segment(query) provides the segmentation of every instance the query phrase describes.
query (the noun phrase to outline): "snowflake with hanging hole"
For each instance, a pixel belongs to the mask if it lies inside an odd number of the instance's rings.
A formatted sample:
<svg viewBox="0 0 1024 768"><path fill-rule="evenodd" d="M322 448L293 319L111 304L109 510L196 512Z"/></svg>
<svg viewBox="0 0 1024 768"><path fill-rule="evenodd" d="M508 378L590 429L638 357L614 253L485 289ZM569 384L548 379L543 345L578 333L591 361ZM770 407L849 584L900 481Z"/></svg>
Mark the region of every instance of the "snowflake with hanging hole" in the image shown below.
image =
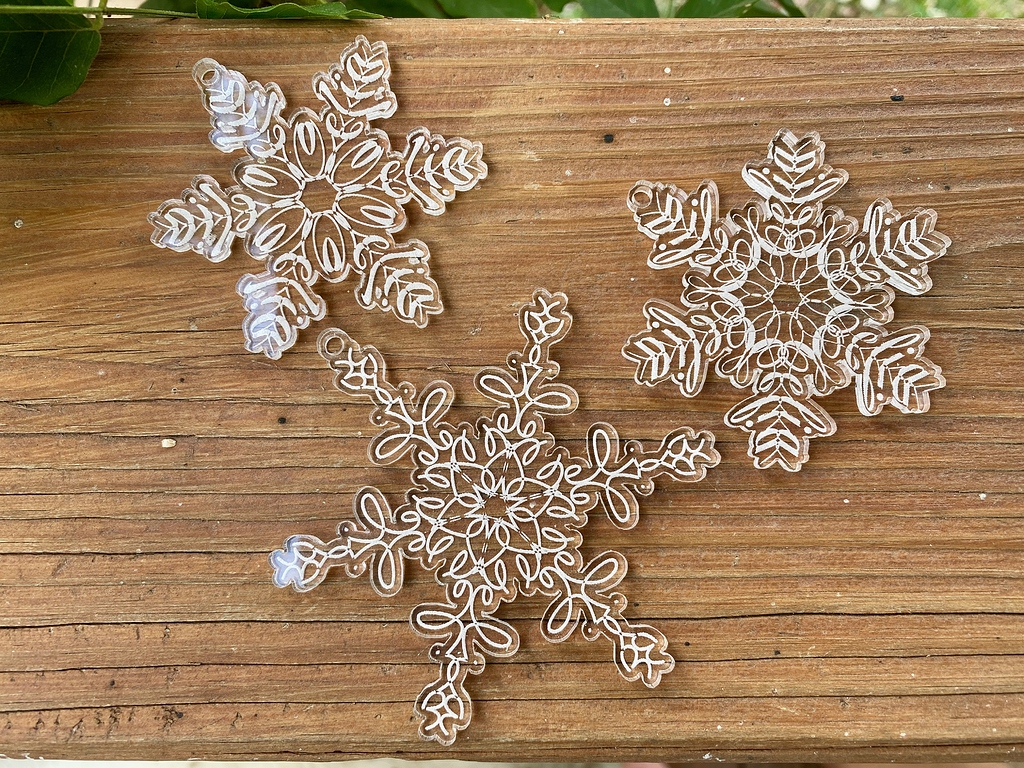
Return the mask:
<svg viewBox="0 0 1024 768"><path fill-rule="evenodd" d="M429 248L419 240L397 243L394 235L406 226L405 204L415 201L426 214L440 215L457 192L469 190L487 175L481 144L461 138L448 139L419 127L409 133L403 151L393 151L389 136L370 123L393 116L398 104L389 82L391 71L386 44L360 36L341 53L340 62L313 77L313 90L323 105L318 113L306 108L296 109L286 121L282 115L286 102L277 83L260 84L206 57L192 69L211 119L210 141L225 154L241 149L247 154L231 170L237 185L224 190L212 176L198 175L178 199L167 200L148 218L154 226L153 244L179 252L191 250L216 263L228 257L234 240L242 237L244 250L266 267L262 273L244 275L236 286L248 313L243 325L246 349L276 359L296 342L298 331L326 315L326 302L313 288L318 279L338 283L354 271L360 280L354 296L361 307L392 312L399 319L422 327L443 309L437 285L429 274Z"/></svg>
<svg viewBox="0 0 1024 768"><path fill-rule="evenodd" d="M600 504L614 525L625 530L636 526L639 514L638 496L650 495L659 474L681 481L698 482L719 459L712 434L680 427L666 436L655 450L647 450L637 441L622 442L612 425L597 422L588 429L586 458L573 456L546 431L544 416L568 415L578 407L578 394L571 386L553 381L561 369L549 356L551 347L566 335L571 323L565 295L539 290L518 315L526 347L507 356L508 368L483 368L475 378L477 390L500 405L475 424L443 422L455 395L446 381L434 381L417 397L414 385L389 383L383 358L375 347L361 347L342 331L330 328L319 337L319 350L336 373L335 385L346 394L371 399L376 405L370 420L383 430L372 439L369 457L379 465L391 464L410 453L415 466L405 503L393 511L382 492L370 486L359 490L354 501L355 519L339 524L337 538L326 542L309 535L292 536L270 556L275 585L308 592L322 582L330 568L340 566L353 578L368 571L373 588L384 597L394 596L402 587L405 559L418 561L444 589L444 602L419 604L409 619L416 634L436 639L429 656L440 665L440 676L424 688L415 705L421 736L449 746L470 723L473 706L464 685L467 674L482 673L486 657L514 656L520 640L514 627L495 615L502 604L539 593L551 599L540 626L549 642L565 641L578 626L589 641L604 635L614 646L613 659L622 677L654 687L675 664L660 630L625 619L626 598L615 590L626 574L626 558L612 550L585 562L580 552L589 512Z"/></svg>
<svg viewBox="0 0 1024 768"><path fill-rule="evenodd" d="M705 180L690 195L671 184L639 181L630 192L627 202L641 231L656 243L647 263L656 270L685 265L681 306L653 299L645 307L647 329L629 338L622 353L637 365L636 382L650 386L669 379L678 385L684 397L695 397L702 389L709 366L738 388L749 388L752 394L727 412L725 424L749 432L749 453L758 469L777 465L796 472L808 458L809 440L835 433L835 421L814 399L854 383L859 410L866 416L876 415L888 404L905 413L923 413L929 409L929 391L945 386L940 368L922 354L930 331L919 325L892 331L885 327L893 318L894 289L914 296L932 288L927 264L945 254L951 240L935 230L936 212L923 208L900 214L886 198L869 205L862 228L839 208L821 204L845 184L849 174L824 163L824 144L816 132L800 138L784 129L770 142L766 159L746 164L742 178L760 198L719 218L717 186Z"/></svg>

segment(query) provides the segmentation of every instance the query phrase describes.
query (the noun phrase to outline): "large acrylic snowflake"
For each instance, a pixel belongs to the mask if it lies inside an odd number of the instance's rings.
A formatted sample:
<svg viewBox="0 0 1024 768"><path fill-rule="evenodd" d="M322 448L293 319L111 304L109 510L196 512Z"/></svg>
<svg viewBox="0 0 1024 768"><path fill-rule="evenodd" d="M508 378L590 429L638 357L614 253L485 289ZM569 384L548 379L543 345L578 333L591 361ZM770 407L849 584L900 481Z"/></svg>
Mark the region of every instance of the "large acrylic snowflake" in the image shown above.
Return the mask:
<svg viewBox="0 0 1024 768"><path fill-rule="evenodd" d="M777 464L794 472L808 459L809 439L834 434L836 422L814 399L855 383L859 411L871 417L888 404L907 414L928 411L929 391L945 385L939 367L923 356L929 329L913 325L893 332L884 327L893 318L894 289L918 296L931 288L926 264L944 254L951 240L935 230L936 212L920 208L903 215L885 198L868 206L862 229L838 207L823 208L821 203L845 185L849 174L824 164L824 144L815 132L799 138L784 129L770 143L767 158L746 164L742 179L761 197L719 219L717 186L705 180L689 195L671 184L638 182L629 193L628 204L641 231L656 242L647 263L657 270L686 265L680 306L652 299L645 307L648 329L629 338L622 353L637 364L636 382L651 386L670 378L688 398L700 393L710 364L737 388L749 388L753 393L728 411L724 422L749 433L749 452L759 469Z"/></svg>
<svg viewBox="0 0 1024 768"><path fill-rule="evenodd" d="M296 342L297 331L326 316L326 301L312 289L319 278L336 283L354 271L361 279L355 295L360 306L393 312L399 319L424 327L429 316L443 311L438 288L428 271L429 248L419 240L397 243L394 235L407 225L404 205L414 200L427 214L440 215L458 191L470 190L487 172L481 145L462 138L446 139L419 127L408 134L405 150L393 152L388 134L371 126L372 121L393 116L398 104L389 82L391 69L386 44L359 37L341 53L340 62L313 77L313 89L323 106L318 113L300 107L286 121L282 116L285 100L276 83L259 84L207 57L192 69L211 119L210 141L224 153L242 149L247 154L231 170L237 185L224 190L212 176L198 175L180 199L167 200L149 218L155 227L152 243L179 252L191 250L216 263L227 257L237 236L251 257L265 262L265 272L243 275L237 287L248 313L243 326L247 349L276 359Z"/></svg>
<svg viewBox="0 0 1024 768"><path fill-rule="evenodd" d="M312 536L294 536L270 556L276 585L306 592L321 583L330 568L341 565L353 578L369 570L372 585L381 596L392 596L402 588L405 558L418 561L444 587L445 601L419 605L410 616L413 631L438 640L429 656L440 664L439 678L425 687L415 705L422 737L450 745L471 720L471 701L463 685L468 674L482 672L486 656L509 657L518 650L519 638L513 626L493 615L503 603L538 593L552 598L541 623L544 636L553 643L567 639L578 625L589 641L603 635L614 643L614 662L624 678L654 687L674 665L662 632L624 619L625 597L613 590L624 578L627 565L623 554L610 550L585 563L579 550L588 512L600 503L615 526L630 530L638 521L638 496L652 493L655 477L664 473L679 481L699 481L719 459L712 434L683 428L671 432L653 452L634 440L622 444L614 427L604 423L593 423L587 437L588 458L574 457L546 431L544 415L566 415L576 410L579 395L572 387L554 382L560 366L549 357L551 347L565 336L571 324L565 295L539 290L518 315L527 346L508 356L508 369L486 368L475 377L478 391L500 404L490 417L456 425L443 421L455 394L445 381L431 382L418 398L411 383L389 384L383 359L374 347L361 347L340 330L326 330L319 339L320 350L336 374L335 385L345 393L371 399L377 406L370 420L385 429L371 441L371 460L390 465L409 452L416 466L405 503L394 511L378 489L366 486L355 496L355 520L340 523L337 538L326 543Z"/></svg>

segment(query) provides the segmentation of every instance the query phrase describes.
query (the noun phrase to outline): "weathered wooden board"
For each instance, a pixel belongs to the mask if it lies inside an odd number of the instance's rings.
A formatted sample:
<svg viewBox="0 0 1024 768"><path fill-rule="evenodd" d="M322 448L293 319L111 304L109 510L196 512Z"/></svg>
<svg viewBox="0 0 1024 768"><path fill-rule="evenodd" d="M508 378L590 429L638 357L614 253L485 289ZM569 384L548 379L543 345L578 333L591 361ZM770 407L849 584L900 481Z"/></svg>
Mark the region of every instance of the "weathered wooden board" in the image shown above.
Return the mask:
<svg viewBox="0 0 1024 768"><path fill-rule="evenodd" d="M1017 22L1015 21L382 22L346 25L113 22L104 31L104 47L82 92L52 108L0 106L0 271L3 289L0 385L0 753L54 757L341 757L390 754L497 759L693 759L765 760L1001 758L1024 746L1024 92L1024 26ZM437 594L429 576L415 571L399 597L380 600L365 582L335 578L305 597L272 587L265 555L292 532L330 536L364 482L400 498L409 470L368 466L369 406L335 391L314 346L317 329L334 323L383 350L399 374L419 384L444 375L458 390L458 418L473 419L488 403L472 388L472 374L521 346L512 309L540 286L568 292L577 323L555 355L583 400L577 415L548 423L558 437L577 447L594 419L611 420L624 436L653 440L680 423L716 431L724 462L699 486L663 486L648 499L638 529L623 535L595 515L587 532L587 553L614 546L630 557L629 614L661 625L680 664L655 691L620 680L601 643L546 644L536 626L543 604L521 600L504 612L523 635L522 653L470 680L475 722L450 750L418 741L411 704L433 674L424 641L407 627L409 608ZM901 207L932 206L955 245L932 269L936 288L925 298L897 298L897 318L932 328L929 353L949 379L927 415L861 417L850 389L826 399L840 431L814 443L810 462L800 474L753 470L743 436L720 421L739 393L717 380L696 400L636 386L618 348L641 325L644 301L677 293L678 273L653 273L644 266L650 243L636 231L624 197L637 179L674 180L686 189L714 177L728 207L748 199L738 171L782 128L823 133L830 162L851 174L835 201L856 217L879 195ZM236 280L249 266L240 254L218 265L152 247L145 215L203 171L227 181L232 159L213 150L190 67L207 54L255 79L278 81L293 106L314 103L308 83L358 32L390 44L400 111L386 126L395 137L418 125L484 142L491 175L437 219L413 214L407 233L429 243L447 309L423 332L356 307L350 283L326 289L331 314L275 364L242 351Z"/></svg>

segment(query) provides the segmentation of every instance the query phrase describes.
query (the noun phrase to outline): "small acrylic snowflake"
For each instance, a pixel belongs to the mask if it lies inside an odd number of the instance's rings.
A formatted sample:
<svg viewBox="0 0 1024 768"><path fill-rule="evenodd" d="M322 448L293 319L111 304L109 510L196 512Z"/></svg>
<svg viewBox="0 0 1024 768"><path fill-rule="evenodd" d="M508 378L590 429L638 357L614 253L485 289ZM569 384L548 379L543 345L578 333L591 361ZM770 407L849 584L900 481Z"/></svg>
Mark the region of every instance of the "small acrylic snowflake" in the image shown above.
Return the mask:
<svg viewBox="0 0 1024 768"><path fill-rule="evenodd" d="M417 399L414 385L388 383L383 358L374 347L361 347L339 329L326 330L319 339L320 350L336 374L335 385L345 393L371 399L377 406L370 420L385 429L371 442L370 457L377 464L391 464L410 452L416 467L405 503L393 511L380 491L369 486L359 491L354 502L356 520L340 523L337 538L327 543L309 535L292 536L270 556L275 585L306 592L321 583L330 568L342 565L352 578L369 570L373 588L382 596L393 596L403 587L404 559L417 560L444 587L445 601L419 605L410 616L413 631L438 640L429 656L440 664L440 676L423 690L415 706L422 737L450 745L471 720L471 701L463 685L468 673L481 673L487 656L510 657L518 651L519 637L513 626L494 616L501 604L538 593L552 599L542 620L542 632L552 643L566 640L579 625L588 641L603 635L614 643L614 662L624 678L654 687L674 665L662 632L624 619L625 597L614 590L627 573L624 555L610 550L585 563L579 550L588 512L600 503L615 526L628 530L638 523L638 496L651 494L658 474L694 483L719 461L712 434L683 428L672 431L655 451L645 451L638 441L621 442L615 428L605 423L593 423L587 437L588 458L574 457L546 431L544 415L566 415L576 410L579 395L572 387L554 382L560 366L549 358L550 348L567 334L571 323L565 295L539 290L520 312L520 327L528 342L522 352L508 355L508 369L486 368L475 377L478 391L500 404L490 417L456 425L442 420L453 402L453 389L444 381L431 382Z"/></svg>
<svg viewBox="0 0 1024 768"><path fill-rule="evenodd" d="M910 326L893 332L884 327L893 318L894 289L918 296L931 288L926 265L944 254L951 240L935 230L936 212L918 208L903 216L886 198L869 205L862 229L838 207L822 208L822 202L846 184L848 173L824 164L824 144L815 132L800 138L783 130L770 142L767 159L746 164L742 178L761 197L719 219L717 186L706 180L688 195L673 184L637 182L627 200L641 232L657 242L647 262L654 270L684 265L682 307L654 299L646 304L647 330L628 338L622 353L637 364L636 382L651 386L671 378L688 398L701 391L709 365L738 388L749 388L754 393L727 412L725 423L749 433L749 452L759 469L777 464L794 472L808 459L809 439L834 434L836 422L814 399L854 383L860 412L876 416L887 403L908 414L928 411L929 391L945 386L940 368L922 355L929 333L926 327Z"/></svg>
<svg viewBox="0 0 1024 768"><path fill-rule="evenodd" d="M286 121L281 114L286 102L276 83L259 84L207 57L192 69L211 119L210 141L224 153L242 149L248 154L231 170L238 185L224 190L212 176L198 175L180 199L167 200L148 218L155 227L152 243L179 252L191 250L216 263L228 257L236 236L252 258L266 262L264 273L243 275L237 288L249 313L243 327L247 349L276 359L296 342L297 331L326 316L326 301L312 289L318 278L339 283L352 271L361 277L355 296L360 306L393 312L399 319L423 327L430 316L443 311L438 288L429 273L427 245L417 239L397 244L393 236L407 225L404 205L414 200L427 214L440 215L458 191L466 191L487 175L481 145L462 138L446 139L419 127L408 134L405 150L393 152L388 135L370 123L394 115L398 104L389 82L391 72L386 44L359 37L341 53L340 62L313 77L313 90L324 105L318 113L300 107Z"/></svg>

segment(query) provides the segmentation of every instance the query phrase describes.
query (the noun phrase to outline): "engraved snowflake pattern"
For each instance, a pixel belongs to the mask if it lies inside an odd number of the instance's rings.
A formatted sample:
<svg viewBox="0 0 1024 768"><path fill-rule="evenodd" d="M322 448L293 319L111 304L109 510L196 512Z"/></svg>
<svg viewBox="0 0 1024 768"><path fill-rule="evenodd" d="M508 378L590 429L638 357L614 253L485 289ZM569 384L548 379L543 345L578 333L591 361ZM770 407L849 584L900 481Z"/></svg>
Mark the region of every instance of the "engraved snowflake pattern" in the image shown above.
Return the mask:
<svg viewBox="0 0 1024 768"><path fill-rule="evenodd" d="M487 175L481 145L462 138L447 139L419 127L408 134L405 149L394 152L388 135L370 124L393 115L398 105L391 86L387 44L359 37L341 53L340 62L313 77L313 90L323 105L319 112L300 107L284 120L285 99L276 83L259 84L207 57L192 69L211 119L210 141L225 154L240 149L247 153L231 170L237 185L224 190L212 176L198 175L178 199L167 200L148 218L154 226L152 243L179 252L191 250L216 263L228 257L234 240L242 237L244 251L266 265L263 273L243 275L237 287L248 313L243 325L246 349L276 359L296 342L298 331L326 315L326 301L312 288L319 279L338 283L354 271L361 281L354 294L361 307L389 311L403 321L425 326L429 316L443 311L438 289L429 272L429 249L419 240L397 243L394 235L406 226L405 204L415 201L426 214L441 215L457 192L468 190Z"/></svg>
<svg viewBox="0 0 1024 768"><path fill-rule="evenodd" d="M654 299L645 306L647 329L629 338L622 353L637 365L636 382L650 386L671 379L686 397L694 397L702 390L709 366L735 386L752 392L726 414L725 424L749 432L749 453L758 469L777 465L795 472L807 461L810 439L834 434L837 423L814 399L854 383L860 413L870 417L889 404L904 413L923 413L929 409L929 391L945 386L940 368L922 355L930 332L922 325L891 331L885 327L893 318L894 289L917 296L932 288L927 265L944 254L951 240L935 230L936 212L920 208L903 215L885 198L869 205L862 228L839 208L821 204L845 184L849 174L824 163L824 144L815 132L799 138L784 129L770 142L766 159L746 164L742 178L760 198L719 218L717 186L705 180L689 195L672 184L639 181L626 201L641 231L656 243L647 263L656 270L685 265L681 306Z"/></svg>
<svg viewBox="0 0 1024 768"><path fill-rule="evenodd" d="M321 583L330 568L340 566L353 578L368 571L374 590L388 597L402 589L405 559L418 561L444 589L445 601L418 605L410 617L415 633L437 640L429 654L440 666L439 677L424 688L415 705L421 736L449 746L470 722L473 706L464 685L467 674L482 673L486 657L514 656L520 643L515 627L494 615L503 603L540 593L551 600L542 620L543 635L552 642L564 641L578 626L589 641L604 636L614 644L614 661L622 677L654 687L675 664L660 630L625 619L626 598L614 590L626 576L626 558L610 550L585 563L579 549L588 512L600 504L616 527L630 530L639 520L638 496L650 495L658 475L695 483L719 460L712 434L681 427L667 435L656 449L648 451L637 441L622 442L611 424L594 423L587 434L587 458L574 457L546 431L544 416L572 414L579 398L572 387L555 382L560 366L549 357L551 347L565 336L571 324L565 295L539 290L518 315L526 348L509 355L506 368L485 368L476 377L477 390L499 404L490 417L456 425L443 421L455 395L449 383L435 380L418 397L411 383L390 384L381 354L373 347L362 347L337 328L323 332L318 347L336 374L335 385L345 393L371 399L376 405L370 421L384 429L371 441L370 458L377 464L390 464L410 453L415 465L405 503L394 511L378 489L366 486L354 498L355 519L340 523L336 539L326 542L309 535L292 536L270 556L276 586L308 591Z"/></svg>

